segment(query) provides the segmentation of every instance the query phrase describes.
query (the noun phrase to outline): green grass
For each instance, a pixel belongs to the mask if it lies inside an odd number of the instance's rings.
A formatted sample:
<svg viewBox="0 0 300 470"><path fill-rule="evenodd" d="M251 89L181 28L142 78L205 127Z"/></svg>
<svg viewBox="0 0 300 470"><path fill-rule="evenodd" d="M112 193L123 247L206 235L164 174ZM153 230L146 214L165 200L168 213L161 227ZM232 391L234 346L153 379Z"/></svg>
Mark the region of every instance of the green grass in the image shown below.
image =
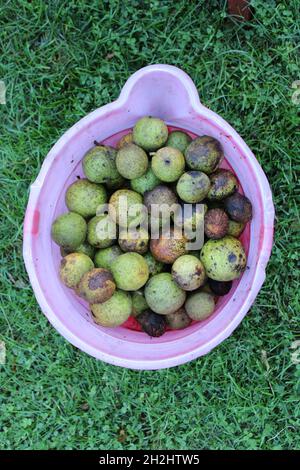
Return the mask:
<svg viewBox="0 0 300 470"><path fill-rule="evenodd" d="M300 366L292 363L290 346L299 336L299 280L297 271L299 239L296 168L299 164L299 105L292 103L292 81L299 79L299 1L253 1L255 16L252 22L240 23L227 15L224 1L150 1L43 1L5 0L0 5L0 78L7 84L7 104L0 106L0 258L1 299L0 322L0 337L7 345L7 364L0 367L0 449L139 449L300 449L299 418ZM183 68L195 81L202 101L232 124L251 147L267 174L273 190L277 214L275 244L267 272L267 279L250 313L232 336L207 356L180 367L156 372L130 371L99 362L72 347L49 324L36 303L22 261L22 224L30 184L36 177L45 155L63 132L90 111L116 98L129 74L150 63L170 63Z"/></svg>

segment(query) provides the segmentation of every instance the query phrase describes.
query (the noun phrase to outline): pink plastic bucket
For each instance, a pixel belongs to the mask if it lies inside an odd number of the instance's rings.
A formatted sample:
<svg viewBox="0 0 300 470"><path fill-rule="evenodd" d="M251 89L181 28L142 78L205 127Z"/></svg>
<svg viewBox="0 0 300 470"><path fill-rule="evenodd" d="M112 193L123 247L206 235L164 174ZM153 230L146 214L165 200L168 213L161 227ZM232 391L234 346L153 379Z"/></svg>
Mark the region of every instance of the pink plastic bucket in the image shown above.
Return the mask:
<svg viewBox="0 0 300 470"><path fill-rule="evenodd" d="M91 355L111 364L137 369L160 369L184 363L207 353L229 336L241 321L254 301L265 279L265 268L270 255L273 237L274 210L270 188L264 173L250 149L230 125L219 116L201 104L194 84L188 75L178 68L167 65L151 65L140 70L129 78L116 101L98 109L82 119L63 135L49 153L36 180L32 185L24 225L24 235L23 254L28 274L37 300L42 310L54 327L72 344ZM196 323L183 330L169 331L160 338L151 338L143 333L123 327L108 329L95 325L90 317L88 306L71 291L63 286L58 277L58 269L60 258L59 249L52 241L50 235L51 223L55 217L66 210L64 203L64 193L67 186L82 174L81 160L86 151L94 146L94 140L114 144L125 131L133 126L137 119L146 114L162 118L171 126L184 129L196 135L208 134L221 141L227 161L238 177L243 190L253 204L254 216L249 229L243 236L243 242L248 252L248 262L246 271L227 296L220 299L213 315L204 322Z"/></svg>

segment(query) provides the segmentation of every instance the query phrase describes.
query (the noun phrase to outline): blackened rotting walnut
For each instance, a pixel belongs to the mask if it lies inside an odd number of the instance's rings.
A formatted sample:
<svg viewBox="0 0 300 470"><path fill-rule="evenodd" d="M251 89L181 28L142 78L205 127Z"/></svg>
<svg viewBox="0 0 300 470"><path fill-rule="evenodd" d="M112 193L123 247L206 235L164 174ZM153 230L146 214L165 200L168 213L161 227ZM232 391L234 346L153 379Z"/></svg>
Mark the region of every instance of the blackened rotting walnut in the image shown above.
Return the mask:
<svg viewBox="0 0 300 470"><path fill-rule="evenodd" d="M212 279L208 279L208 283L213 293L219 296L223 296L228 294L231 289L232 285L232 281L217 281Z"/></svg>
<svg viewBox="0 0 300 470"><path fill-rule="evenodd" d="M217 208L208 210L205 215L204 222L204 230L207 237L211 239L218 239L222 238L227 234L229 221L227 214L221 209Z"/></svg>
<svg viewBox="0 0 300 470"><path fill-rule="evenodd" d="M185 156L187 165L191 170L195 170L205 172L203 173L209 174L216 170L221 161L223 157L223 150L220 142L212 137L204 135L196 138L189 144L185 151Z"/></svg>
<svg viewBox="0 0 300 470"><path fill-rule="evenodd" d="M166 320L164 316L157 314L152 311L148 309L136 317L137 320L141 326L142 330L150 336L153 337L160 337L165 333L166 329Z"/></svg>
<svg viewBox="0 0 300 470"><path fill-rule="evenodd" d="M235 193L224 200L224 208L227 213L231 219L237 222L241 222L246 223L252 219L252 205L249 199L245 196L239 193Z"/></svg>
<svg viewBox="0 0 300 470"><path fill-rule="evenodd" d="M223 169L219 169L211 174L210 177L211 186L207 196L208 200L221 200L227 197L233 193L238 189L238 182L235 176L231 171Z"/></svg>

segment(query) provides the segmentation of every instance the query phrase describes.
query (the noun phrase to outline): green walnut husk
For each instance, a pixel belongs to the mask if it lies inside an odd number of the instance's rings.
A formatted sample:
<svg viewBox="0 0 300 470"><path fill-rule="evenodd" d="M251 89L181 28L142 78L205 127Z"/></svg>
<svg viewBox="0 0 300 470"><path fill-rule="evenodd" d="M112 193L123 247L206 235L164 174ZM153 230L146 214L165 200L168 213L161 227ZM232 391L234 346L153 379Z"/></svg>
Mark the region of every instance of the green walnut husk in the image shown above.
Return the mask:
<svg viewBox="0 0 300 470"><path fill-rule="evenodd" d="M229 281L240 277L246 267L246 255L243 246L239 240L231 236L227 236L218 240L208 240L203 246L200 253L200 258L205 268L208 277L218 281Z"/></svg>
<svg viewBox="0 0 300 470"><path fill-rule="evenodd" d="M132 178L130 182L131 188L132 190L139 193L143 195L146 191L150 191L160 184L161 182L154 173L151 167L149 167L147 171L141 177L133 179Z"/></svg>
<svg viewBox="0 0 300 470"><path fill-rule="evenodd" d="M117 289L110 299L102 303L97 303L90 306L93 317L95 322L100 325L104 327L116 327L123 324L127 320L131 314L132 308L132 302L131 297L129 293L118 290Z"/></svg>
<svg viewBox="0 0 300 470"><path fill-rule="evenodd" d="M172 182L177 181L184 171L185 165L185 160L183 154L177 149L170 147L164 147L155 152L152 158L151 166L154 173L161 181L166 182Z"/></svg>
<svg viewBox="0 0 300 470"><path fill-rule="evenodd" d="M208 293L201 291L203 292L197 292L190 295L185 303L185 308L186 312L191 319L196 321L200 321L204 320L210 316L213 312L215 308L214 296Z"/></svg>
<svg viewBox="0 0 300 470"><path fill-rule="evenodd" d="M147 263L141 255L137 253L129 252L121 255L113 261L111 268L114 278L118 288L127 291L134 291L139 289L144 286L147 281L149 277L149 271Z"/></svg>
<svg viewBox="0 0 300 470"><path fill-rule="evenodd" d="M167 324L172 330L176 330L183 329L190 325L192 321L190 317L187 314L183 306L181 308L174 312L170 314L166 315L166 318Z"/></svg>
<svg viewBox="0 0 300 470"><path fill-rule="evenodd" d="M144 295L142 291L137 291L132 294L132 317L136 317L149 308Z"/></svg>
<svg viewBox="0 0 300 470"><path fill-rule="evenodd" d="M143 223L142 222L146 219L147 215L142 203L143 201L141 194L127 189L121 189L113 193L109 201L110 206L109 209L109 213L112 219L116 221L120 226L135 227Z"/></svg>
<svg viewBox="0 0 300 470"><path fill-rule="evenodd" d="M111 269L111 265L114 260L123 253L119 246L118 245L114 245L106 248L100 249L95 253L94 259L94 263L96 267L101 267L109 270Z"/></svg>
<svg viewBox="0 0 300 470"><path fill-rule="evenodd" d="M91 245L97 248L106 248L114 244L116 237L116 229L115 222L111 219L109 215L101 215L93 217L88 223L87 230L87 239L90 244Z"/></svg>
<svg viewBox="0 0 300 470"><path fill-rule="evenodd" d="M188 146L185 151L185 156L187 165L191 170L195 170L205 172L203 173L209 174L216 170L221 161L223 157L223 150L220 142L212 137L208 136L201 136L193 140Z"/></svg>
<svg viewBox="0 0 300 470"><path fill-rule="evenodd" d="M60 269L60 277L62 281L67 287L72 288L76 288L81 279L83 275L94 267L93 261L86 255L82 253L72 253L67 255L61 260Z"/></svg>
<svg viewBox="0 0 300 470"><path fill-rule="evenodd" d="M184 132L180 131L172 131L169 135L168 139L166 143L166 146L175 148L179 150L180 152L184 153L187 147L190 143L192 139L189 135Z"/></svg>
<svg viewBox="0 0 300 470"><path fill-rule="evenodd" d="M80 246L76 248L76 253L82 253L93 259L95 254L95 248L90 245L87 241L84 241ZM65 249L66 248L61 247L60 250L61 256L64 257L69 254L73 252Z"/></svg>
<svg viewBox="0 0 300 470"><path fill-rule="evenodd" d="M196 256L187 254L180 257L173 263L171 273L173 278L180 288L187 291L192 291L198 289L204 283L206 279L206 275L204 267L201 261Z"/></svg>
<svg viewBox="0 0 300 470"><path fill-rule="evenodd" d="M113 277L110 271L103 268L94 268L84 274L81 279L77 287L76 291L79 296L85 300L90 303L99 303L107 301L111 297L115 291L116 287Z"/></svg>
<svg viewBox="0 0 300 470"><path fill-rule="evenodd" d="M99 206L107 202L107 195L105 187L103 185L92 183L86 179L81 179L76 181L68 187L65 196L65 201L67 206L70 211L75 212L86 218L96 215L97 209Z"/></svg>
<svg viewBox="0 0 300 470"><path fill-rule="evenodd" d="M93 148L84 156L82 163L83 171L87 179L92 182L97 183L105 183L109 185L119 184L123 180L119 173L117 170L115 159L116 160L117 151L113 148L108 146L101 145Z"/></svg>
<svg viewBox="0 0 300 470"><path fill-rule="evenodd" d="M228 229L227 234L237 238L240 237L240 236L244 230L246 223L242 222L237 222L229 219Z"/></svg>
<svg viewBox="0 0 300 470"><path fill-rule="evenodd" d="M223 169L219 169L210 175L210 181L211 185L207 197L210 200L221 200L227 197L237 191L239 185L237 180L235 176L231 171Z"/></svg>
<svg viewBox="0 0 300 470"><path fill-rule="evenodd" d="M186 296L185 291L180 288L175 282L172 277L170 273L161 273L151 277L146 285L144 293L147 302L150 308L155 312L159 314L166 315L174 312L180 308L184 304Z"/></svg>
<svg viewBox="0 0 300 470"><path fill-rule="evenodd" d="M133 137L134 143L142 148L147 151L154 151L158 149L164 145L167 140L168 136L168 129L164 122L160 119L152 117L143 117L137 121L133 129Z"/></svg>
<svg viewBox="0 0 300 470"><path fill-rule="evenodd" d="M60 246L66 250L73 251L83 243L86 237L87 227L86 223L83 217L76 213L72 212L68 212L56 218L52 225L51 232L52 239Z"/></svg>
<svg viewBox="0 0 300 470"><path fill-rule="evenodd" d="M179 206L177 210L174 214L174 222L175 226L183 230L184 228L184 234L187 239L190 240L194 239L196 235L199 230L203 230L205 213L207 212L207 205L202 203L200 204L186 205Z"/></svg>
<svg viewBox="0 0 300 470"><path fill-rule="evenodd" d="M148 166L148 158L146 152L141 148L134 144L127 144L120 149L117 154L116 161L117 170L124 178L129 179L133 179L141 177L147 170Z"/></svg>
<svg viewBox="0 0 300 470"><path fill-rule="evenodd" d="M163 263L155 259L151 252L147 252L144 256L144 258L146 261L148 265L149 271L149 276L154 276L152 275L158 274L163 271L164 265Z"/></svg>
<svg viewBox="0 0 300 470"><path fill-rule="evenodd" d="M179 179L177 183L176 189L179 196L182 200L188 203L197 203L202 201L206 197L210 187L210 181L207 175L200 171L190 171L183 174Z"/></svg>
<svg viewBox="0 0 300 470"><path fill-rule="evenodd" d="M127 182L119 173L118 176L115 178L106 182L106 186L109 191L116 191L116 190L124 187L125 185L126 187Z"/></svg>

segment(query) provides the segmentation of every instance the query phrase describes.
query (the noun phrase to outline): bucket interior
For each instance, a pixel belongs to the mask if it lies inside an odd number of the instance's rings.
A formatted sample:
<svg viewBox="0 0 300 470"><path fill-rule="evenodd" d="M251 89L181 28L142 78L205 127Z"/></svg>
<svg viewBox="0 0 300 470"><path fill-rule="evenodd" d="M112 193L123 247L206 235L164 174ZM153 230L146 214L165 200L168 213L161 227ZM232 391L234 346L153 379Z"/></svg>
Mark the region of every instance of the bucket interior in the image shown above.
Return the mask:
<svg viewBox="0 0 300 470"><path fill-rule="evenodd" d="M169 334L179 336L189 334L189 330L204 328L217 316L224 306L234 294L239 283L239 279L234 282L231 290L226 296L220 297L216 297L216 307L214 312L207 320L200 322L194 322L189 326L183 330L172 331L167 331L161 340L167 341ZM72 169L62 185L59 197L58 197L54 212L54 218L68 210L65 204L65 193L69 185L80 178L85 178L80 159L76 166ZM100 326L96 325L91 316L88 304L74 293L74 291L62 285L66 295L73 306L74 315L80 315L97 329L104 329ZM119 329L126 329L139 332L144 341L148 338L141 330L140 326L134 317L130 317ZM132 130L130 127L104 139L100 142L105 145L109 145L115 147L120 138ZM51 252L56 271L58 274L61 257L60 249L55 243L51 242ZM248 251L250 231L248 223L240 238L247 254ZM225 156L219 168L228 169L235 173ZM188 133L194 139L197 135L185 129L173 126L169 126L169 131L177 130L181 130ZM243 189L240 183L239 192L243 193ZM117 329L108 329L112 332Z"/></svg>

